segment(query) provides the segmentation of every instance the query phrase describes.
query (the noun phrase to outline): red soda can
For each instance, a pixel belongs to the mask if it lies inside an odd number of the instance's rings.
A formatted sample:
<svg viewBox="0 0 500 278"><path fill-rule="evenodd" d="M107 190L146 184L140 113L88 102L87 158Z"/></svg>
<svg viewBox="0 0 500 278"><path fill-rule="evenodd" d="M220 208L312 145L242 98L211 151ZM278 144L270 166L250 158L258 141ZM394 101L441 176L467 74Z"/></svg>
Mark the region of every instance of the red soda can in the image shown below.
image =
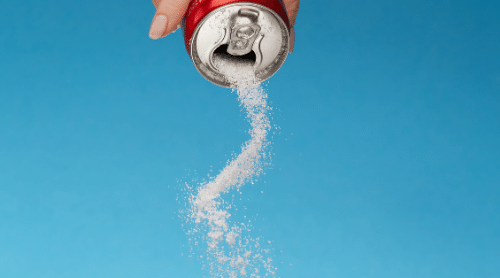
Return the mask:
<svg viewBox="0 0 500 278"><path fill-rule="evenodd" d="M261 82L266 80L279 70L287 57L290 44L290 26L285 7L282 0L192 0L187 11L182 23L185 45L192 61L201 75L214 84L225 87L233 86L226 79L214 62L214 58L221 58L228 57L228 63L236 58L252 64L255 75L256 81Z"/></svg>

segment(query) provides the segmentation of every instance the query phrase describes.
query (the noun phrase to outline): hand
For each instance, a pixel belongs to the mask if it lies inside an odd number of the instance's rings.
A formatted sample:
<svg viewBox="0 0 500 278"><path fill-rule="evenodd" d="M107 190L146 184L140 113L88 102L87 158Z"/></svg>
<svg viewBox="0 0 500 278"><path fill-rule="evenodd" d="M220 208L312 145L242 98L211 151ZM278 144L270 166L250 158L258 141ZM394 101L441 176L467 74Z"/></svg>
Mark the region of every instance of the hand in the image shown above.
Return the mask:
<svg viewBox="0 0 500 278"><path fill-rule="evenodd" d="M183 17L191 0L152 0L157 10L151 24L149 35L151 39L157 39L166 36L179 28ZM293 51L295 36L294 27L295 21L299 8L300 0L283 0L289 19L291 26L291 39L290 52Z"/></svg>

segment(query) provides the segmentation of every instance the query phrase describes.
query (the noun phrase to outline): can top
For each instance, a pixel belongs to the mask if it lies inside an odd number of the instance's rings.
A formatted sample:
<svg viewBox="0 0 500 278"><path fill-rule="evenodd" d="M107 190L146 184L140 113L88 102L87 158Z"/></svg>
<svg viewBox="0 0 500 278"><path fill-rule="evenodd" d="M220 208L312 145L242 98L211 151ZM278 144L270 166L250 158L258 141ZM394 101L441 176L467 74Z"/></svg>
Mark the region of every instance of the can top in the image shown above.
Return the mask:
<svg viewBox="0 0 500 278"><path fill-rule="evenodd" d="M199 72L208 80L215 84L225 87L233 86L226 79L214 62L214 58L223 59L230 63L234 62L252 64L257 82L265 81L278 71L287 58L290 41L287 23L273 10L263 5L247 2L237 2L220 7L207 14L196 28L190 40L190 56Z"/></svg>

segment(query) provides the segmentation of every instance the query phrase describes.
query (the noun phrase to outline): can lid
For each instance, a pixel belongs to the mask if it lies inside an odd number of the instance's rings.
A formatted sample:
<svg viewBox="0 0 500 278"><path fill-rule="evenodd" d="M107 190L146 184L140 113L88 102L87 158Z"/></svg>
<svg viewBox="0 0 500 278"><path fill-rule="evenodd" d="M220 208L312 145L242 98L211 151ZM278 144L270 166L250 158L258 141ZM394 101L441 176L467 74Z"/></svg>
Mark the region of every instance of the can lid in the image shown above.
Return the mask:
<svg viewBox="0 0 500 278"><path fill-rule="evenodd" d="M219 86L228 87L232 86L225 78L214 62L214 58L227 59L227 64L235 61L248 63L252 64L257 82L265 81L277 72L287 58L290 41L287 25L279 15L268 7L258 4L246 2L239 2L226 5L212 11L198 24L191 38L190 49L190 55L197 69L206 79Z"/></svg>

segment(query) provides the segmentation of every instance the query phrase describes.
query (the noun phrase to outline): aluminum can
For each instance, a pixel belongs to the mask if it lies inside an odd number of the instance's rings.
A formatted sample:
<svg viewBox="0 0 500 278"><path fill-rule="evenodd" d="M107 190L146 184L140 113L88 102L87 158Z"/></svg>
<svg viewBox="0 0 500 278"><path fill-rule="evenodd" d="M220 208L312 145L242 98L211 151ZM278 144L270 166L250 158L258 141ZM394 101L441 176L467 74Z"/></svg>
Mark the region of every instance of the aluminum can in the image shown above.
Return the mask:
<svg viewBox="0 0 500 278"><path fill-rule="evenodd" d="M278 71L287 57L290 44L290 26L285 7L282 0L192 0L187 11L182 23L185 45L192 61L202 76L214 84L225 87L232 87L213 61L217 54L219 58L227 57L241 59L252 63L257 82L265 81ZM235 59L228 59L229 63Z"/></svg>

